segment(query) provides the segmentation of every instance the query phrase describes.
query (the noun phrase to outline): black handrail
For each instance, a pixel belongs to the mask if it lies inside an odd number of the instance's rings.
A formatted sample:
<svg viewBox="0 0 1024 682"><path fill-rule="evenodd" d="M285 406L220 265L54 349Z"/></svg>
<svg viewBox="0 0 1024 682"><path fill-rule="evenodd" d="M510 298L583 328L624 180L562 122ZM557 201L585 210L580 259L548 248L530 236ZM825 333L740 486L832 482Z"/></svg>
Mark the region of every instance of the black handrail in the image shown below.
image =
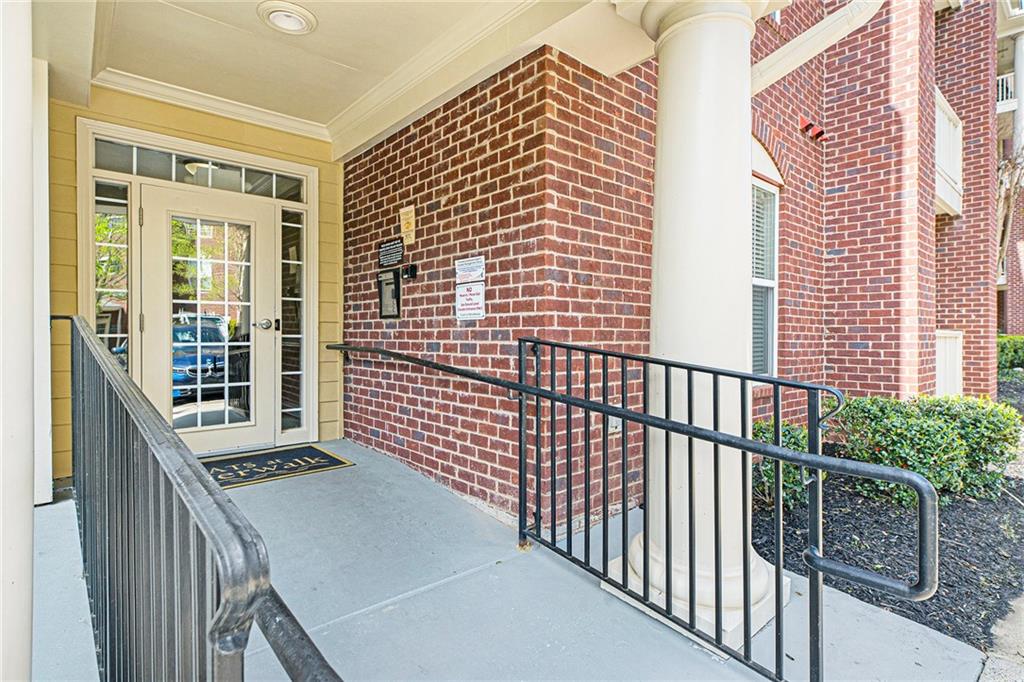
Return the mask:
<svg viewBox="0 0 1024 682"><path fill-rule="evenodd" d="M340 680L271 585L267 550L259 533L218 485L112 355L83 317L54 315L51 319L71 321L74 485L87 586L89 590L100 673L108 679L159 679L177 674L198 679L242 680L245 650L254 616L285 669L295 679Z"/></svg>
<svg viewBox="0 0 1024 682"><path fill-rule="evenodd" d="M822 574L834 576L909 600L926 600L936 590L938 573L937 538L937 496L934 488L922 475L902 469L820 454L820 424L842 406L842 394L831 387L708 367L528 337L519 340L519 381L513 381L383 348L340 343L327 348L347 353L363 353L416 365L505 390L509 400L518 400L520 427L519 512L521 538L532 538L704 641L771 679L783 679L784 653L782 637L782 529L782 463L799 466L814 473L804 481L809 487L808 549L802 555L809 569L811 679L823 679L822 607ZM602 513L607 536L608 418L616 418L642 426L644 431L644 539L647 546L647 431L653 428L691 439L687 457L692 487L693 439L715 445L716 482L719 446L742 452L746 464L750 453L775 461L776 533L776 659L774 671L752 660L750 653L749 578L745 573L744 651L727 646L722 641L720 595L716 597L716 632L713 637L694 626L692 566L690 572L690 620L682 619L649 598L646 583L642 596L633 590L609 574L606 555L600 570L589 564L589 471L585 477L587 513L585 561L573 555L571 548L571 484L568 488L565 550L559 545L554 528L555 502L551 492L551 531L548 537L541 536L541 468L540 401L552 404L551 425L554 430L554 404L566 406L566 448L571 451L571 408L603 416ZM906 485L918 494L918 577L913 585L822 556L822 471ZM715 427L711 429L648 413L647 386L649 365L685 371L692 421L692 375L703 373L713 376ZM749 439L745 419L740 435L718 431L719 377L737 379L743 413L747 411L747 389L752 383L772 384L774 402L775 444ZM807 391L808 453L781 447L780 389L784 387ZM623 397L627 386L626 362L643 364L644 412L635 411L608 403L608 356L620 359ZM526 452L532 448L537 454L534 476L537 486L533 525L528 525ZM586 399L571 394L572 355L575 351L585 358ZM590 400L590 355L604 357L601 369L602 401ZM535 399L537 427L534 445L526 444L526 396ZM554 348L565 350L566 393L556 391ZM551 389L541 387L540 347L551 347L550 369ZM526 382L526 346L531 345L535 364L535 385ZM836 397L837 407L820 415L820 394L824 392ZM551 432L550 490L555 491L555 436ZM623 426L622 450L623 473L627 463L626 432ZM720 551L716 492L716 554ZM665 371L665 393L670 396L670 375ZM749 525L744 518L744 539L749 545ZM690 534L692 544L693 495L691 489ZM571 457L564 462L571 482ZM590 437L583 442L589 459ZM623 506L627 485L623 474ZM627 534L623 513L623 537ZM666 439L666 459L670 450Z"/></svg>

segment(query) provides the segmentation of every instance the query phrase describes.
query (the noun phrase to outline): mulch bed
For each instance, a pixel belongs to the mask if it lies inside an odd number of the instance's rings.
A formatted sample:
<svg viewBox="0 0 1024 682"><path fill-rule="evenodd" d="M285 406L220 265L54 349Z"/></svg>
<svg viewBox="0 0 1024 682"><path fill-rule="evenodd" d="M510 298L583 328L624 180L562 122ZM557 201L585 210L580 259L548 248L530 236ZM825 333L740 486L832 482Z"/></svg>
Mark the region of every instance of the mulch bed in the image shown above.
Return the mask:
<svg viewBox="0 0 1024 682"><path fill-rule="evenodd" d="M985 651L992 645L992 625L1007 614L1011 600L1024 590L1024 479L1007 477L1005 491L997 500L979 500L956 496L940 507L939 588L931 599L921 602L909 602L826 576L826 583L859 599L925 625ZM916 510L869 498L857 493L849 479L832 475L824 481L824 535L826 556L912 582L916 575ZM785 567L795 573L807 575L801 554L806 545L807 511L803 504L785 514ZM771 510L755 506L752 531L753 545L767 560L774 561L774 524Z"/></svg>
<svg viewBox="0 0 1024 682"><path fill-rule="evenodd" d="M1024 413L1024 372L1003 371L1000 372L1000 379L998 383L998 395L999 401L1009 404L1020 412Z"/></svg>

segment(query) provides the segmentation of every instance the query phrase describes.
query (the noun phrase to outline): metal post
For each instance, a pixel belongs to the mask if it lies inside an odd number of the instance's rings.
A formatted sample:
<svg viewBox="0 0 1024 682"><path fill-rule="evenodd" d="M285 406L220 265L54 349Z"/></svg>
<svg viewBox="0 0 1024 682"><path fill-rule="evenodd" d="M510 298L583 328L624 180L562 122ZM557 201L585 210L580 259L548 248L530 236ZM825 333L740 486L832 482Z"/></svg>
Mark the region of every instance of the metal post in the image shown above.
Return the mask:
<svg viewBox="0 0 1024 682"><path fill-rule="evenodd" d="M518 440L519 462L519 504L518 509L519 531L519 543L520 549L529 545L526 535L527 517L527 489L526 402L525 394L518 393L518 424L519 436ZM525 341L520 339L518 343L518 382L525 385L526 377Z"/></svg>
<svg viewBox="0 0 1024 682"><path fill-rule="evenodd" d="M810 678L811 682L821 682L823 678L823 597L822 574L812 566L808 566L809 596L809 638ZM815 468L808 484L808 541L810 550L822 555L822 471ZM819 393L812 389L807 392L808 453L812 455L820 455L820 420Z"/></svg>

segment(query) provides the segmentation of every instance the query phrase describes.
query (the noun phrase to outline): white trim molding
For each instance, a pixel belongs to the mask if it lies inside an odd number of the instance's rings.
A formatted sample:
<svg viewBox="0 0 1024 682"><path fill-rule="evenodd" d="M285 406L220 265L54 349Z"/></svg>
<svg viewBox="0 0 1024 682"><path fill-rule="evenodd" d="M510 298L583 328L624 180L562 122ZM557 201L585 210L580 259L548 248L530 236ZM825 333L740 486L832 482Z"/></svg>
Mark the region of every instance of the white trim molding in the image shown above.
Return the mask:
<svg viewBox="0 0 1024 682"><path fill-rule="evenodd" d="M138 209L141 205L141 185L227 194L256 201L273 203L276 208L300 210L306 213L305 239L303 262L303 318L306 322L303 350L303 402L304 426L282 433L278 414L274 416L276 446L319 440L320 376L319 301L319 171L317 167L110 123L79 117L77 121L77 135L78 285L79 311L95 326L93 230L94 184L97 179L128 185L129 248L137 250L141 234ZM181 153L303 178L306 185L305 200L300 202L190 185L133 174L94 169L95 141L97 137L177 153ZM140 349L139 325L141 273L139 259L132 255L129 271L129 308L131 312L130 345ZM142 370L139 352L129 353L131 375L139 379ZM275 391L275 411L279 411L279 391ZM275 230L280 229L280 214L275 218Z"/></svg>
<svg viewBox="0 0 1024 682"><path fill-rule="evenodd" d="M107 67L93 78L92 84L229 118L323 141L331 139L326 125L189 89L139 76Z"/></svg>
<svg viewBox="0 0 1024 682"><path fill-rule="evenodd" d="M883 4L880 0L853 0L762 59L751 68L752 94L755 95L784 77L841 40L866 24L876 14Z"/></svg>

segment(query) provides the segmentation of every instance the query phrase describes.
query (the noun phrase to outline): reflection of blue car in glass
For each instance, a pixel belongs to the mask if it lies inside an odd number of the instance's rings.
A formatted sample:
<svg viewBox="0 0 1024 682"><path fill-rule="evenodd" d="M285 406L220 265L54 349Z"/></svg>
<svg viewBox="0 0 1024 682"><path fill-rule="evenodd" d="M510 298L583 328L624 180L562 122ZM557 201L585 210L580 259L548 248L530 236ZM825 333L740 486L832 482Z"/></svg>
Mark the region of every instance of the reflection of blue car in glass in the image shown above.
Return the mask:
<svg viewBox="0 0 1024 682"><path fill-rule="evenodd" d="M127 354L128 350L127 345L127 339L118 345L110 349L110 351L115 357L115 358L121 367L126 370L128 369L128 358Z"/></svg>
<svg viewBox="0 0 1024 682"><path fill-rule="evenodd" d="M210 385L222 385L225 380L224 349L225 338L219 318L214 323L204 318L200 327L200 338L196 339L196 329L195 325L175 324L172 329L173 350L172 363L172 397L175 402L182 402L194 397L199 382ZM222 386L212 390L223 392ZM204 346L198 344L218 344L215 346Z"/></svg>

